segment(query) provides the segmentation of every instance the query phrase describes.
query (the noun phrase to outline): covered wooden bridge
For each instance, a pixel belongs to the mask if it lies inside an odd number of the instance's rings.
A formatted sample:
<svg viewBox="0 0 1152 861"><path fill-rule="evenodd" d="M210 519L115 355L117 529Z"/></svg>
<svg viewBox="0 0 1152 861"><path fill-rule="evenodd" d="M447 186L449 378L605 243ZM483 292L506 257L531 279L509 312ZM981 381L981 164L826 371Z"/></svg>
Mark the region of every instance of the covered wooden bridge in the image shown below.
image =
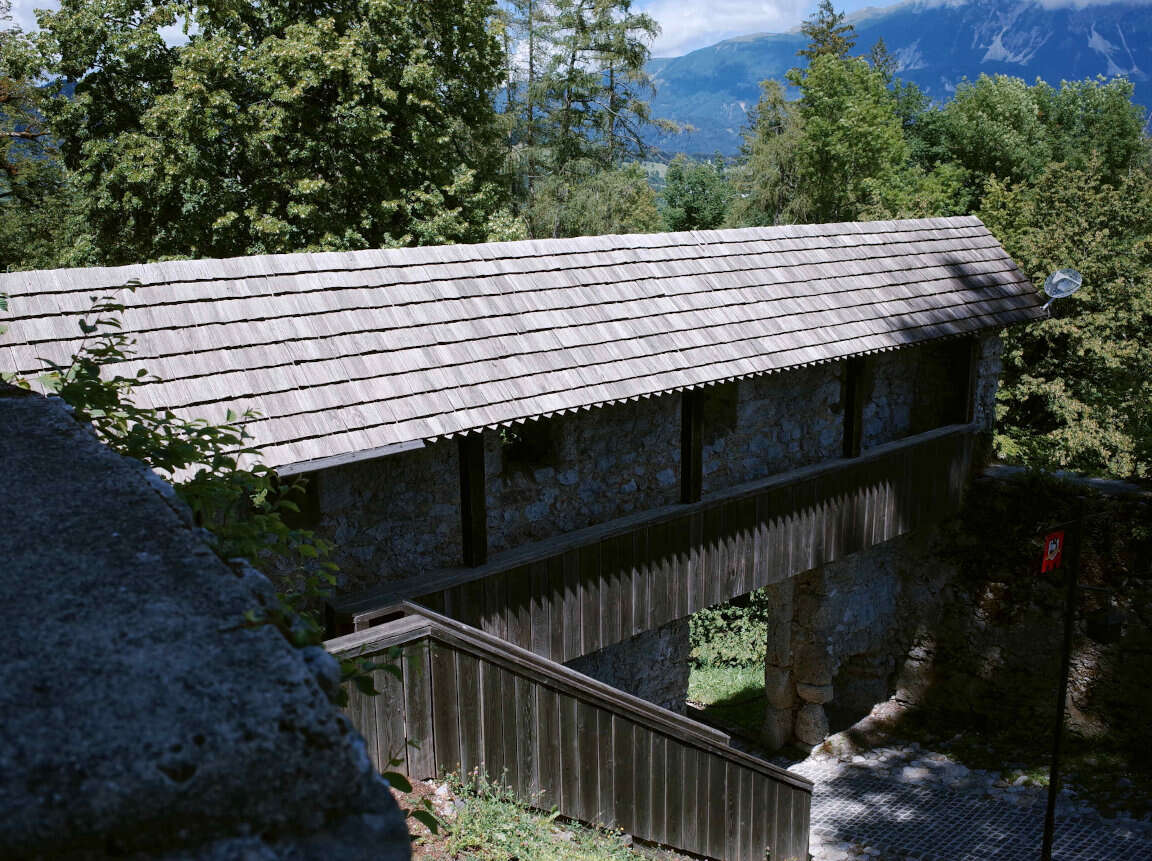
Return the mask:
<svg viewBox="0 0 1152 861"><path fill-rule="evenodd" d="M722 735L574 673L561 663L877 544L944 516L958 505L989 417L996 370L984 359L989 332L1046 316L1033 288L978 219L966 217L172 262L119 268L17 273L0 278L12 306L0 344L0 366L29 373L72 354L92 295L115 294L139 354L122 372L146 368L164 381L140 388L141 402L195 417L256 410L246 424L269 465L313 477L316 528L327 529L326 503L383 464L406 464L406 489L389 509L359 503L337 523L344 534L406 548L383 566L349 557L347 587L331 604L334 652L368 656L404 644L404 681L374 701L354 700L350 715L382 763L398 751L414 778L458 768L503 772L522 795L578 819L616 824L645 839L719 858L804 858L806 847L807 783L730 748ZM646 465L668 476L626 501L598 488L595 463L551 478L560 468L526 470L552 505L533 520L509 488L501 429L596 421L629 404L645 405ZM422 484L442 491L435 505L403 511ZM876 396L897 386L901 373L917 377L910 396ZM784 422L801 428L774 448L761 444ZM726 447L716 444L719 410L731 412ZM612 430L600 432L602 461L614 464ZM787 410L762 409L780 390L790 395ZM424 739L419 749L403 748L403 737ZM594 763L596 786L578 777ZM884 364L889 356L914 356L903 365ZM584 489L582 507L564 504ZM730 400L713 395L738 384Z"/></svg>

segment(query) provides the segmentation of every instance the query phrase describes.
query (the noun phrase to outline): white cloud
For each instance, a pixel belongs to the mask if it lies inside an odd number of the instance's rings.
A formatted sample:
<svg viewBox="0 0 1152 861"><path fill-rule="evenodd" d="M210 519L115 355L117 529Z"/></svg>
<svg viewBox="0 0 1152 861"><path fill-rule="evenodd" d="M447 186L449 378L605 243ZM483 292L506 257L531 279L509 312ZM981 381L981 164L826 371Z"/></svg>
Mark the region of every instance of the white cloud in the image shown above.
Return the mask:
<svg viewBox="0 0 1152 861"><path fill-rule="evenodd" d="M643 10L654 17L661 26L662 32L651 47L653 56L677 56L730 37L762 32L783 32L798 26L814 0L776 0L772 3L760 0L653 0L642 6Z"/></svg>
<svg viewBox="0 0 1152 861"><path fill-rule="evenodd" d="M11 10L13 23L26 31L37 29L35 9L49 9L54 10L60 7L58 0L13 0Z"/></svg>

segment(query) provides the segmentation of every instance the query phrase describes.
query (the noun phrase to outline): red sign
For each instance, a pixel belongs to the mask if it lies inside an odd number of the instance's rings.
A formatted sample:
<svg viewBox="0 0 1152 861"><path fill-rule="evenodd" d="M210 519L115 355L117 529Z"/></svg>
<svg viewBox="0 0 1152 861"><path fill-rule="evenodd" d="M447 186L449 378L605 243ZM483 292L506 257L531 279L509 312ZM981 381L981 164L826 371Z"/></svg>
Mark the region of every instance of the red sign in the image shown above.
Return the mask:
<svg viewBox="0 0 1152 861"><path fill-rule="evenodd" d="M1044 537L1044 549L1041 567L1042 572L1052 571L1060 567L1065 540L1065 531L1055 531Z"/></svg>

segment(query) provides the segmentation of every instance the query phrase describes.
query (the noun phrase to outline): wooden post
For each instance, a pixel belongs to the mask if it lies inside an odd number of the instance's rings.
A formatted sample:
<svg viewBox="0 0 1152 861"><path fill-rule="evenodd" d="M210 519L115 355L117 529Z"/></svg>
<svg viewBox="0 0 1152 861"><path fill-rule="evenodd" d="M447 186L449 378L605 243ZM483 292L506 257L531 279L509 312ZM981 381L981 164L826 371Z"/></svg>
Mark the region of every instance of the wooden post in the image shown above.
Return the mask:
<svg viewBox="0 0 1152 861"><path fill-rule="evenodd" d="M682 391L681 458L681 503L690 503L698 501L702 493L702 416L703 394L700 389Z"/></svg>
<svg viewBox="0 0 1152 861"><path fill-rule="evenodd" d="M962 423L969 424L975 420L975 415L980 349L980 339L973 336L969 341L969 348L967 354L968 361L967 386L965 405L962 414Z"/></svg>
<svg viewBox="0 0 1152 861"><path fill-rule="evenodd" d="M861 454L862 444L862 433L866 361L865 357L852 357L845 362L845 375L843 387L844 422L843 429L843 457L854 458Z"/></svg>
<svg viewBox="0 0 1152 861"><path fill-rule="evenodd" d="M460 500L463 565L473 567L483 565L487 560L487 521L483 433L471 433L457 438L460 469Z"/></svg>

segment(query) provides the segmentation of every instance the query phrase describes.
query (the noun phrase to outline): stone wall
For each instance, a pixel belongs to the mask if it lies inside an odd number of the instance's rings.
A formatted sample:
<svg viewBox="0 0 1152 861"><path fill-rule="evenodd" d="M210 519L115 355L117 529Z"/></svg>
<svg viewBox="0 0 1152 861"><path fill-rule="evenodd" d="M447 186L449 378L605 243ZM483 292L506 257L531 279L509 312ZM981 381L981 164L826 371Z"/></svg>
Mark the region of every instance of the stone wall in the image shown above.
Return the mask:
<svg viewBox="0 0 1152 861"><path fill-rule="evenodd" d="M963 517L951 524L929 560L952 571L938 616L918 630L894 683L895 695L947 720L960 721L977 729L1016 726L1027 732L1049 732L1053 697L1058 677L1065 590L1062 574L1040 574L1037 528L1075 517L1078 496L1085 495L1086 536L1078 580L1085 588L1078 594L1068 724L1081 737L1106 739L1152 768L1143 717L1152 711L1152 596L1152 495L1092 482L1060 483L1019 474L978 482Z"/></svg>
<svg viewBox="0 0 1152 861"><path fill-rule="evenodd" d="M1003 342L998 334L987 334L979 338L977 349L977 363L974 399L973 419L985 432L991 432L995 422L995 402L1002 365Z"/></svg>
<svg viewBox="0 0 1152 861"><path fill-rule="evenodd" d="M485 469L487 477L488 539L491 553L607 521L626 514L677 502L680 490L680 396L674 394L607 406L485 433Z"/></svg>
<svg viewBox="0 0 1152 861"><path fill-rule="evenodd" d="M1076 489L1019 477L1008 483L986 479L976 483L960 516L935 528L905 536L768 588L775 610L768 623L765 677L768 704L764 729L765 741L776 748L792 739L809 745L867 715L872 706L891 698L971 729L1017 727L1026 732L1049 730L1058 667L1064 594L1061 577L1039 575L1038 526L1070 517ZM1143 681L1152 673L1152 547L1146 524L1152 521L1152 498L1106 494L1090 496L1089 510L1108 511L1091 525L1079 582L1094 588L1080 593L1073 665L1070 725L1083 736L1109 736L1137 752L1144 741L1130 715L1152 711L1152 692Z"/></svg>
<svg viewBox="0 0 1152 861"><path fill-rule="evenodd" d="M316 482L318 516L312 528L336 545L334 560L341 566L339 589L349 591L367 588L384 581L400 579L427 570L460 565L462 554L458 451L456 440L444 440L421 449L329 469L312 475L311 480Z"/></svg>
<svg viewBox="0 0 1152 861"><path fill-rule="evenodd" d="M688 618L684 618L568 662L566 666L592 678L662 707L681 714L685 713L685 701L688 687L690 642Z"/></svg>
<svg viewBox="0 0 1152 861"><path fill-rule="evenodd" d="M941 426L964 421L966 413L964 398L969 384L970 342L966 339L935 342L876 355L868 358L865 374L865 401L863 409L862 448L867 449ZM978 348L982 356L989 339L982 339Z"/></svg>
<svg viewBox="0 0 1152 861"><path fill-rule="evenodd" d="M924 562L936 535L929 529L893 540L767 588L771 603L778 608L768 622L765 677L768 706L765 722L765 739L774 749L794 738L806 745L818 744L828 733L850 725L890 695L902 660L914 643L918 630L939 611L941 591L953 572Z"/></svg>
<svg viewBox="0 0 1152 861"><path fill-rule="evenodd" d="M681 396L673 393L484 432L488 542L492 554L679 500ZM355 591L427 571L462 564L458 449L453 439L422 449L326 470L314 475L318 518L310 525L336 545L342 592ZM702 432L703 492L709 493L841 456L842 444L844 363L832 363L710 387L704 391ZM905 349L870 359L863 432L865 448L941 424L957 400L960 376L967 387L967 372L955 365L967 342L953 341ZM990 428L999 363L999 340L993 336L982 339L976 418Z"/></svg>
<svg viewBox="0 0 1152 861"><path fill-rule="evenodd" d="M843 364L835 363L762 376L704 389L702 436L703 493L708 493L840 456L842 448L843 414L841 403Z"/></svg>

